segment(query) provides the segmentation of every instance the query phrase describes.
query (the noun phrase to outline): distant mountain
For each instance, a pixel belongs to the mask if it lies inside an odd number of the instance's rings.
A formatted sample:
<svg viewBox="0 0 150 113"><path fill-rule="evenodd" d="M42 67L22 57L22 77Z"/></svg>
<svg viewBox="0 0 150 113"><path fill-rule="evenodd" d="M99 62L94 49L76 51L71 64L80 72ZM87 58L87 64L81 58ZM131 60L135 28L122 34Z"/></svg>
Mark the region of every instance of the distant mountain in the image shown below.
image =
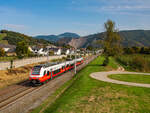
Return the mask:
<svg viewBox="0 0 150 113"><path fill-rule="evenodd" d="M129 30L127 31L121 31L120 34L123 39L123 43L121 43L125 46L150 46L150 30Z"/></svg>
<svg viewBox="0 0 150 113"><path fill-rule="evenodd" d="M37 36L34 38L47 40L49 41L56 42L59 40L58 36L54 35L40 35L38 36Z"/></svg>
<svg viewBox="0 0 150 113"><path fill-rule="evenodd" d="M125 31L120 31L119 33L122 38L122 44L124 47L139 46L150 46L150 30L127 30ZM97 33L99 34L88 35L90 36L81 37L77 39L73 39L68 43L73 46L74 45L75 45L79 48L84 48L90 45L90 46L99 47L99 46L96 42L99 40L103 40L104 38L104 33Z"/></svg>
<svg viewBox="0 0 150 113"><path fill-rule="evenodd" d="M60 38L57 42L57 44L61 46L62 45L68 45L69 43L72 39L76 39L77 38L64 37L62 38Z"/></svg>
<svg viewBox="0 0 150 113"><path fill-rule="evenodd" d="M0 33L0 44L4 44L17 45L17 43L21 41L25 41L30 45L34 45L41 44L39 45L46 44L52 44L50 42L42 39L36 39L30 36L25 35L20 33L6 30L1 30Z"/></svg>
<svg viewBox="0 0 150 113"><path fill-rule="evenodd" d="M66 38L64 37L68 38L66 37L71 38L77 38L81 37L77 34L75 33L71 33L68 32L58 35L59 38Z"/></svg>
<svg viewBox="0 0 150 113"><path fill-rule="evenodd" d="M70 39L74 38L78 38L81 37L77 34L75 33L71 33L67 32L59 35L40 35L35 37L35 38L48 40L49 41L57 42L58 41L62 38L72 38Z"/></svg>

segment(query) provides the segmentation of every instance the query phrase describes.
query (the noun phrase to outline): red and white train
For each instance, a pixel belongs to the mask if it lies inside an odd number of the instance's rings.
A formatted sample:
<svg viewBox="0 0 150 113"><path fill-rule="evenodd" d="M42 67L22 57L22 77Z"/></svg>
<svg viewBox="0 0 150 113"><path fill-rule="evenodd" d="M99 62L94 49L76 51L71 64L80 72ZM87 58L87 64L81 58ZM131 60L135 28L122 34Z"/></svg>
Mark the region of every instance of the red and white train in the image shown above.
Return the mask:
<svg viewBox="0 0 150 113"><path fill-rule="evenodd" d="M46 82L51 79L52 79L57 76L74 68L75 64L76 61L76 66L77 66L83 63L83 58L79 58L77 59L75 60L77 61L73 60L68 61L61 63L51 63L43 64L35 66L34 67L31 72L29 77L29 81L30 79L31 83L36 84L41 84L42 82L42 84Z"/></svg>

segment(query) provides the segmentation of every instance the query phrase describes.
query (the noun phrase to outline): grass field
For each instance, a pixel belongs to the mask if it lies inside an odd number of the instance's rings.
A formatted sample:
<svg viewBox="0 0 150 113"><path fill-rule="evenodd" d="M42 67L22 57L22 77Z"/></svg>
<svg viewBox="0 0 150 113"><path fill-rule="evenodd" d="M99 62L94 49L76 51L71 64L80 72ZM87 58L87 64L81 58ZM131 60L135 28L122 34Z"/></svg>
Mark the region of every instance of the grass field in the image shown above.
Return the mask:
<svg viewBox="0 0 150 113"><path fill-rule="evenodd" d="M52 104L48 106L44 113L111 113L128 113L126 112L132 113L130 112L137 113L146 113L150 112L150 89L148 88L133 87L129 86L113 84L100 81L90 78L89 75L94 72L97 72L107 70L107 68L102 66L101 65L104 59L104 57L99 57L96 59L85 68L78 73L76 77L78 77L76 79L66 91ZM36 113L41 109L36 109ZM109 63L112 64L116 64L114 63Z"/></svg>
<svg viewBox="0 0 150 113"><path fill-rule="evenodd" d="M150 84L150 76L148 75L132 74L133 75L129 74L116 74L114 75L109 75L110 78L122 81L130 82L141 83L145 83Z"/></svg>

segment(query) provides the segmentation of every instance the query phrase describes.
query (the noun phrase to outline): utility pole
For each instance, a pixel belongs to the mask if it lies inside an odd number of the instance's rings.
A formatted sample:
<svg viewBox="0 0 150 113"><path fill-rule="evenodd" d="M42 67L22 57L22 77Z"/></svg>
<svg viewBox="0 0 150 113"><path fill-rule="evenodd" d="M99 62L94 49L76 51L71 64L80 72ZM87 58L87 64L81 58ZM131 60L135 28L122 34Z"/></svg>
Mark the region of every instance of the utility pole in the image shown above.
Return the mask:
<svg viewBox="0 0 150 113"><path fill-rule="evenodd" d="M71 48L69 54L70 56L70 60L71 58Z"/></svg>
<svg viewBox="0 0 150 113"><path fill-rule="evenodd" d="M72 43L71 45L75 50L75 67L74 65L75 68L74 69L76 75L76 53L77 47L78 49L77 43Z"/></svg>
<svg viewBox="0 0 150 113"><path fill-rule="evenodd" d="M76 73L76 47L75 49L75 75Z"/></svg>
<svg viewBox="0 0 150 113"><path fill-rule="evenodd" d="M49 61L49 52L48 50L47 57L47 64Z"/></svg>

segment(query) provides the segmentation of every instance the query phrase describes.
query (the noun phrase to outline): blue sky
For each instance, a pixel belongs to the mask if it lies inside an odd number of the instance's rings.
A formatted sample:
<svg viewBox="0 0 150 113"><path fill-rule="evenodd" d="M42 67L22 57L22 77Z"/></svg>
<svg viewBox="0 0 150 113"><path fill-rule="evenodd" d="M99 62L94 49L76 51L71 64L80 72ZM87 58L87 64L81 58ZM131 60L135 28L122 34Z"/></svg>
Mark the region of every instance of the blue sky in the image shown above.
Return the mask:
<svg viewBox="0 0 150 113"><path fill-rule="evenodd" d="M150 29L150 0L0 0L0 29L6 29L15 31L34 36L34 35L45 34L45 35L52 34L59 34L65 32L72 32L80 34L82 36L86 35L100 32L104 31L103 23L110 19L116 22L116 25L119 30L123 30L144 29Z"/></svg>

